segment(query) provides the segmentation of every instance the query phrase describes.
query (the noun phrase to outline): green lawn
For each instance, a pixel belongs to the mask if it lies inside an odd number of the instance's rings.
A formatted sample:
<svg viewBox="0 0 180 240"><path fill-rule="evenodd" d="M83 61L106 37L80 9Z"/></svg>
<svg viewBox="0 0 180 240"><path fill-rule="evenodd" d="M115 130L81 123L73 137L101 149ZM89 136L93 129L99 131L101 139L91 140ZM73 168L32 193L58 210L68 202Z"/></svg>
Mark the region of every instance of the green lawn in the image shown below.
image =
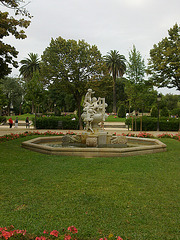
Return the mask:
<svg viewBox="0 0 180 240"><path fill-rule="evenodd" d="M25 121L28 116L30 121L31 120L34 118L34 114L21 114L23 115L10 116L6 116L7 121L11 116L12 120L15 120L17 116L19 120Z"/></svg>
<svg viewBox="0 0 180 240"><path fill-rule="evenodd" d="M79 231L78 235L83 239L91 239L103 237L111 233L120 236L125 240L176 240L180 239L179 227L180 203L180 194L179 190L180 178L180 142L170 139L162 139L168 145L167 152L149 155L119 158L87 158L43 155L21 148L21 142L31 138L32 136L0 144L1 153L0 158L1 167L0 168L0 227L7 226L13 224L15 228L24 229L31 233L40 234L45 230L60 230L69 226L74 225Z"/></svg>
<svg viewBox="0 0 180 240"><path fill-rule="evenodd" d="M13 120L17 119L16 118L17 116L19 120L21 120L25 121L26 117L30 117L29 118L31 121L33 117L34 119L34 115L32 114L25 114L21 115L13 116L9 116L6 117L7 121L10 117L12 117ZM106 121L109 122L125 122L125 118L120 118L116 116L112 115L108 116L108 117Z"/></svg>
<svg viewBox="0 0 180 240"><path fill-rule="evenodd" d="M110 114L106 120L106 122L125 122L125 118L120 118L117 116L111 115Z"/></svg>

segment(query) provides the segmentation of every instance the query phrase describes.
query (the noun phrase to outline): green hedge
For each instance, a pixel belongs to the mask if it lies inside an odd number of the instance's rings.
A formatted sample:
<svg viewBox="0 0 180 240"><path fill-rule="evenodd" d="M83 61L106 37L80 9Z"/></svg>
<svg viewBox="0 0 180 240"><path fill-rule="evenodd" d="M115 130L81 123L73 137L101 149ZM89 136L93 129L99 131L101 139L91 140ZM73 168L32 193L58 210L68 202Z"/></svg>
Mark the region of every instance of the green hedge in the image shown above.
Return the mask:
<svg viewBox="0 0 180 240"><path fill-rule="evenodd" d="M67 129L74 130L78 129L78 118L76 116L72 115L68 115L66 116L61 116L43 117L37 117L36 120L36 128L39 129ZM74 118L75 118L75 120L71 120ZM34 124L34 120L33 118L33 122Z"/></svg>
<svg viewBox="0 0 180 240"><path fill-rule="evenodd" d="M179 119L171 118L165 118L161 117L159 120L159 130L162 131L178 131L179 129ZM157 129L157 118L147 117L143 117L142 120L142 131L156 131ZM140 131L141 119L142 118L137 118L136 121L137 131ZM126 125L128 125L132 128L132 118L129 118L125 120ZM135 131L135 118L133 118L133 128Z"/></svg>
<svg viewBox="0 0 180 240"><path fill-rule="evenodd" d="M4 123L2 122L6 123L7 121L6 117L2 116L0 116L0 123Z"/></svg>

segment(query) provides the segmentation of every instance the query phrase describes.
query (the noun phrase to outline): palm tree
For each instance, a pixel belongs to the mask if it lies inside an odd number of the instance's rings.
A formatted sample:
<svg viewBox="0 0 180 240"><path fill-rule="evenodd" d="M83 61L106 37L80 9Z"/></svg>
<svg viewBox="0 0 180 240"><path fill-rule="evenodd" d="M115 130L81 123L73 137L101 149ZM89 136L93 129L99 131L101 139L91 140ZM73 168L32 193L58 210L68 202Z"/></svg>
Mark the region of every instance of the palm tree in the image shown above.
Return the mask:
<svg viewBox="0 0 180 240"><path fill-rule="evenodd" d="M20 71L20 75L22 75L23 76L25 80L29 80L33 77L33 73L35 73L35 72L40 70L40 60L38 56L38 54L30 53L28 54L29 58L25 58L25 59L20 61L21 65L22 65L19 70Z"/></svg>
<svg viewBox="0 0 180 240"><path fill-rule="evenodd" d="M106 56L104 56L104 59L108 68L109 72L112 74L113 80L113 112L116 113L116 78L118 77L122 77L126 70L126 66L125 62L126 60L124 56L125 55L120 55L118 51L116 50L110 50L112 51L108 52Z"/></svg>
<svg viewBox="0 0 180 240"><path fill-rule="evenodd" d="M29 58L25 58L25 59L20 61L21 65L22 65L19 70L20 71L20 75L22 75L25 81L26 86L28 89L28 85L32 79L34 75L35 74L39 72L40 68L40 60L38 56L38 54L30 53L28 54ZM32 113L36 112L34 101L32 99Z"/></svg>

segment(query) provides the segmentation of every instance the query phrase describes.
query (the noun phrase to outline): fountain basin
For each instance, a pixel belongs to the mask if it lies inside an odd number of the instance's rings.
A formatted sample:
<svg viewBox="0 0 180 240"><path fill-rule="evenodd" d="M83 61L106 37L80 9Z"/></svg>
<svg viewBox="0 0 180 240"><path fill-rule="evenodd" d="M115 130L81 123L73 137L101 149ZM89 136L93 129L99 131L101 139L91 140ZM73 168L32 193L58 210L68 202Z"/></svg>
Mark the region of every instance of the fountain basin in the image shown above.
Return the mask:
<svg viewBox="0 0 180 240"><path fill-rule="evenodd" d="M51 137L53 136L49 137L40 137L26 141L22 143L22 147L34 151L46 154L54 155L69 156L78 156L86 158L99 157L116 157L131 156L136 155L149 154L166 151L166 145L160 141L156 139L143 138L131 137L126 136L128 147L123 148L123 147L118 148L116 145L116 147L110 146L112 147L74 147L56 147L44 145L44 144L51 143L58 143L62 141L63 136L57 136Z"/></svg>

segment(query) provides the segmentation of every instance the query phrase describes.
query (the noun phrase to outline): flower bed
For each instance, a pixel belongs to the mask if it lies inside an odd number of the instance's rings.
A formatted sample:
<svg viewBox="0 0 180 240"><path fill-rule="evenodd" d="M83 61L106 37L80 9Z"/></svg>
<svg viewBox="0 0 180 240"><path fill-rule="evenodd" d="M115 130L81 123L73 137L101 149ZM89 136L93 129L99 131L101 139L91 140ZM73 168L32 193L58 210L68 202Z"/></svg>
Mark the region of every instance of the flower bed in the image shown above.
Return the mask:
<svg viewBox="0 0 180 240"><path fill-rule="evenodd" d="M1 228L0 226L0 238L3 239L7 240L10 239L29 240L52 240L56 239L67 240L78 240L83 239L79 236L77 236L78 231L76 227L72 226L68 227L67 230L63 229L60 231L55 230L51 231L44 230L43 233L43 235L39 236L35 236L34 234L30 234L25 230L14 229L14 226L12 225L9 227L5 227ZM107 239L116 240L124 240L119 236L115 236L112 234L111 233L108 237L104 237L99 239L100 240L109 240Z"/></svg>
<svg viewBox="0 0 180 240"><path fill-rule="evenodd" d="M38 135L45 136L62 136L68 134L74 135L76 134L70 131L66 132L68 133L56 132L47 131L43 133L42 133L38 131L32 131L34 132L28 131L30 132L26 132L18 134L14 134L12 133L7 135L1 136L0 137L0 142L4 142L16 139L21 138L28 136Z"/></svg>
<svg viewBox="0 0 180 240"><path fill-rule="evenodd" d="M8 135L1 136L0 139L0 143L12 140L19 138L23 138L23 137L36 135L47 136L61 136L69 134L72 135L76 135L76 133L69 131L67 133L47 131L43 133L42 133L38 131L32 131L34 132L28 131L30 132L26 132L18 134L14 134L12 133ZM137 134L133 133L129 133L125 134L126 133L118 134L116 132L112 135L116 136L115 135L121 136L119 135L126 136L134 137L149 138L155 138L152 134L145 132L141 132ZM180 133L176 134L172 134L165 133L158 135L157 138L169 138L174 139L180 141Z"/></svg>

